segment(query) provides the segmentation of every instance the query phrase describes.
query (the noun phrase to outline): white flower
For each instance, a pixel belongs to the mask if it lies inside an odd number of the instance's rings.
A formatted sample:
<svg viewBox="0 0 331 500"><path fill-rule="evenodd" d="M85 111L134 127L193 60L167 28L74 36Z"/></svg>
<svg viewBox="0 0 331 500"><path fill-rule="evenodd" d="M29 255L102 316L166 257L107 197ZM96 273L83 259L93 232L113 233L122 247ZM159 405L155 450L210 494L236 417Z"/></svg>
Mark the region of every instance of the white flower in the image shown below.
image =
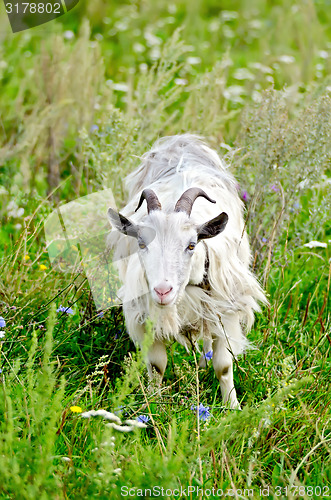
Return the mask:
<svg viewBox="0 0 331 500"><path fill-rule="evenodd" d="M98 410L91 410L87 412L83 412L80 416L83 418L89 418L92 416L102 416L104 419L121 424L121 421L119 417L112 413L102 409Z"/></svg>
<svg viewBox="0 0 331 500"><path fill-rule="evenodd" d="M304 247L311 248L327 248L327 243L317 241L313 240L303 245Z"/></svg>
<svg viewBox="0 0 331 500"><path fill-rule="evenodd" d="M61 460L65 462L71 462L71 459L68 457L63 456L62 458L61 456Z"/></svg>
<svg viewBox="0 0 331 500"><path fill-rule="evenodd" d="M255 77L254 76L247 68L238 68L233 75L235 79L240 80L254 80Z"/></svg>
<svg viewBox="0 0 331 500"><path fill-rule="evenodd" d="M232 85L225 89L223 94L225 99L229 100L236 103L242 103L244 102L241 96L241 95L245 93L245 91L242 86L236 85Z"/></svg>
<svg viewBox="0 0 331 500"><path fill-rule="evenodd" d="M132 426L124 425L123 426L115 424L116 423L114 423L105 424L109 427L111 427L115 430L122 432L129 432L133 431L133 427Z"/></svg>
<svg viewBox="0 0 331 500"><path fill-rule="evenodd" d="M180 78L176 78L174 81L174 82L176 85L180 85L184 86L187 85L188 81L185 79Z"/></svg>
<svg viewBox="0 0 331 500"><path fill-rule="evenodd" d="M258 62L254 62L256 63L250 63L249 66L250 67L257 70L261 71L263 73L269 74L273 72L272 68L269 67Z"/></svg>
<svg viewBox="0 0 331 500"><path fill-rule="evenodd" d="M15 201L13 200L12 200L8 203L7 208L8 212L7 212L9 217L17 218L21 217L24 213L24 208L19 208Z"/></svg>
<svg viewBox="0 0 331 500"><path fill-rule="evenodd" d="M279 61L286 64L291 64L295 62L295 58L293 56L289 55L282 55L278 57L278 61Z"/></svg>
<svg viewBox="0 0 331 500"><path fill-rule="evenodd" d="M201 63L201 59L200 57L196 57L192 56L187 58L187 63L191 65L201 64L199 63Z"/></svg>
<svg viewBox="0 0 331 500"><path fill-rule="evenodd" d="M129 419L125 421L125 424L128 424L134 427L141 428L145 428L148 426L142 422L141 422L137 420L133 420Z"/></svg>
<svg viewBox="0 0 331 500"><path fill-rule="evenodd" d="M318 52L318 56L323 59L327 59L329 57L329 53L327 51L323 50L322 50Z"/></svg>
<svg viewBox="0 0 331 500"><path fill-rule="evenodd" d="M115 473L113 474L119 474L121 472L121 468L117 468L116 469L115 468L113 472Z"/></svg>
<svg viewBox="0 0 331 500"><path fill-rule="evenodd" d="M141 53L145 51L146 50L145 46L140 43L137 42L133 44L133 48L134 52L139 53Z"/></svg>
<svg viewBox="0 0 331 500"><path fill-rule="evenodd" d="M70 40L74 38L74 36L75 36L73 31L69 30L68 30L63 33L63 37L68 40Z"/></svg>
<svg viewBox="0 0 331 500"><path fill-rule="evenodd" d="M123 92L128 92L129 88L129 86L125 83L112 83L112 87L114 91L115 90Z"/></svg>
<svg viewBox="0 0 331 500"><path fill-rule="evenodd" d="M5 336L5 331L0 331L0 338L4 338Z"/></svg>

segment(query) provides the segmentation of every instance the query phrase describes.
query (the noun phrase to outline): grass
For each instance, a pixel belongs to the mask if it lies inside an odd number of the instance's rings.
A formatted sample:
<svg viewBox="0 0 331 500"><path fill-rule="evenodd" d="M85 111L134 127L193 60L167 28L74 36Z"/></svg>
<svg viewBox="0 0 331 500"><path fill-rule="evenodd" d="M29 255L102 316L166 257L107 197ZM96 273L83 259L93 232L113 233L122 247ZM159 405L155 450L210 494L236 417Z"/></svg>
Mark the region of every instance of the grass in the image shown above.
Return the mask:
<svg viewBox="0 0 331 500"><path fill-rule="evenodd" d="M1 180L0 193L0 314L6 322L0 348L1 385L0 410L0 498L116 498L161 486L167 499L177 497L169 490L184 489L190 498L202 498L196 488L220 489L237 498L266 496L270 498L327 498L330 494L330 305L330 79L331 44L330 13L323 2L223 2L221 10L217 2L125 2L120 6L99 0L80 5L60 21L13 36L9 34L4 15L0 15L2 42L0 50L0 170ZM110 187L119 208L126 202L121 179L139 163L139 157L158 136L189 131L202 134L228 162L238 180L240 192L245 201L247 228L251 241L255 271L267 292L270 303L258 316L249 337L256 347L237 360L234 377L242 412L231 412L222 407L219 388L210 362L205 370L198 370L195 351L188 354L178 344L169 345L169 361L161 394L149 386L141 353L137 353L126 332L121 309L113 306L99 316L83 268L72 265L77 255L71 253L62 268L50 265L43 224L56 207ZM99 417L84 419L70 408L77 406L83 411L101 408L118 413L122 421L142 415L148 416L147 428L121 433ZM203 422L190 407L200 403L210 408L211 418ZM72 308L73 314L57 311L60 305ZM313 240L325 244L319 247L304 246ZM157 488L144 496L158 497Z"/></svg>

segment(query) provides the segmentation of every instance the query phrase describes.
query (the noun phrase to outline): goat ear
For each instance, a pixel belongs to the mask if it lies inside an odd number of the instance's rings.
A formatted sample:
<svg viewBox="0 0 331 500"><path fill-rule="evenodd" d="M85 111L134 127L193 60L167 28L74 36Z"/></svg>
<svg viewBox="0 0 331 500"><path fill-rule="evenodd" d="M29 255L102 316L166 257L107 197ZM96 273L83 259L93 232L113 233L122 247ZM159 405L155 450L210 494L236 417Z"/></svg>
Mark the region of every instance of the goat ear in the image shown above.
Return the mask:
<svg viewBox="0 0 331 500"><path fill-rule="evenodd" d="M221 214L209 221L199 226L197 230L198 240L200 240L214 237L221 233L225 228L228 221L228 216L224 211Z"/></svg>
<svg viewBox="0 0 331 500"><path fill-rule="evenodd" d="M128 235L128 236L137 237L138 235L138 226L136 225L127 218L121 214L116 212L116 211L111 208L109 208L107 213L110 221L111 225L122 233Z"/></svg>

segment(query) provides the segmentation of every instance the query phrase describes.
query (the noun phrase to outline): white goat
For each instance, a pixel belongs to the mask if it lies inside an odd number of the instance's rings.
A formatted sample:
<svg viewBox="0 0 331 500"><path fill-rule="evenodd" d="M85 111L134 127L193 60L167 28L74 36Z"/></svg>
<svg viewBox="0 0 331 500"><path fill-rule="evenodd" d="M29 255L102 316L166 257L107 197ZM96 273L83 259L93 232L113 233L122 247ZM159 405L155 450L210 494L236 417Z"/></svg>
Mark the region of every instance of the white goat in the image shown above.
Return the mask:
<svg viewBox="0 0 331 500"><path fill-rule="evenodd" d="M233 357L243 352L249 345L241 327L251 328L254 320L254 311L259 311L258 301L267 302L262 289L249 269L251 257L243 219L243 205L237 193L236 182L216 153L198 137L188 134L162 138L143 156L141 165L125 179L130 201L119 214L110 208L108 214L112 226L118 230L110 234L110 245L116 245L116 258L120 259L119 272L124 285L120 292L128 332L133 341L141 346L144 338L144 323L148 317L153 320L155 337L147 356L147 366L150 377L155 376L154 369L162 378L167 364L166 341L173 339L188 347L200 338L204 339L204 352L213 350L213 366L220 384L223 400L232 408L240 408L233 383ZM205 359L202 355L199 365L205 366Z"/></svg>

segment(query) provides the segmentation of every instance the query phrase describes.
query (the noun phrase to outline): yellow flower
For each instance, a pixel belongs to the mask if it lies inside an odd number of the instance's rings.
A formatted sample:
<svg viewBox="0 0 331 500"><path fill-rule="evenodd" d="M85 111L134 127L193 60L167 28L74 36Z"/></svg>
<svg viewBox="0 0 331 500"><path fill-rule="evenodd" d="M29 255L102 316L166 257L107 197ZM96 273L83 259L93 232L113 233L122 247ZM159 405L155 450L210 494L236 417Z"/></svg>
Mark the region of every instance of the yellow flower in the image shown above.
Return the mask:
<svg viewBox="0 0 331 500"><path fill-rule="evenodd" d="M27 261L30 259L29 255L25 254L27 255L24 255L24 260Z"/></svg>
<svg viewBox="0 0 331 500"><path fill-rule="evenodd" d="M73 250L78 251L78 250L77 246L73 245L71 247Z"/></svg>
<svg viewBox="0 0 331 500"><path fill-rule="evenodd" d="M48 270L47 269L47 268L44 264L40 264L42 265L39 265L39 269L42 271Z"/></svg>
<svg viewBox="0 0 331 500"><path fill-rule="evenodd" d="M71 406L70 409L73 413L81 413L82 411L81 407L77 406Z"/></svg>

